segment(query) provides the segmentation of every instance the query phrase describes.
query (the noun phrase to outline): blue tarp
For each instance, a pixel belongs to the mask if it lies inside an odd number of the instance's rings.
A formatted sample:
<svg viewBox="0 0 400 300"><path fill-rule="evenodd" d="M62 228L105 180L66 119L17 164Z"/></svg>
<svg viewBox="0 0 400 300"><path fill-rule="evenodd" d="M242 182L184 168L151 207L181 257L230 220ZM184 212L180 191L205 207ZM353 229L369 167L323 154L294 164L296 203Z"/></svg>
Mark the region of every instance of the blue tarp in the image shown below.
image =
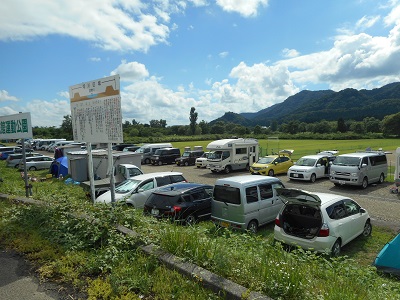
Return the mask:
<svg viewBox="0 0 400 300"><path fill-rule="evenodd" d="M384 246L375 259L374 264L377 268L379 270L385 273L388 273L393 275L400 276L400 233L396 237Z"/></svg>
<svg viewBox="0 0 400 300"><path fill-rule="evenodd" d="M56 159L53 163L51 167L51 174L53 174L53 176L58 177L61 175L65 178L68 174L68 160L66 156L64 156Z"/></svg>

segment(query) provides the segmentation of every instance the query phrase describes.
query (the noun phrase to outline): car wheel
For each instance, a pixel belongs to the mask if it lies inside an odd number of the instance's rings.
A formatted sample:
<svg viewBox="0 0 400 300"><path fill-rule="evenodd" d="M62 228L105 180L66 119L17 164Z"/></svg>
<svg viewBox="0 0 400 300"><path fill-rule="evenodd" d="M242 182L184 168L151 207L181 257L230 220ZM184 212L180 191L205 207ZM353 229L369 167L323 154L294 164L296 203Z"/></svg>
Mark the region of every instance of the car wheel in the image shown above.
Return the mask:
<svg viewBox="0 0 400 300"><path fill-rule="evenodd" d="M247 227L247 229L250 233L254 234L257 233L258 227L258 225L256 221L255 220L251 220L253 221L250 221Z"/></svg>
<svg viewBox="0 0 400 300"><path fill-rule="evenodd" d="M313 183L316 181L316 175L313 173L310 178L310 182Z"/></svg>
<svg viewBox="0 0 400 300"><path fill-rule="evenodd" d="M186 166L190 165L189 164L189 162L187 161L183 164Z"/></svg>
<svg viewBox="0 0 400 300"><path fill-rule="evenodd" d="M212 173L217 173L217 171L215 170L211 170Z"/></svg>
<svg viewBox="0 0 400 300"><path fill-rule="evenodd" d="M195 224L197 220L196 216L191 214L192 215L190 215L186 218L185 222L187 225L191 225Z"/></svg>
<svg viewBox="0 0 400 300"><path fill-rule="evenodd" d="M371 235L372 231L372 226L369 220L367 221L366 222L364 226L364 229L362 235L365 237L367 237Z"/></svg>
<svg viewBox="0 0 400 300"><path fill-rule="evenodd" d="M268 171L268 176L269 176L273 177L274 175L274 169L273 171L272 169Z"/></svg>
<svg viewBox="0 0 400 300"><path fill-rule="evenodd" d="M364 177L362 181L361 189L362 187L362 189L366 189L368 185L368 178L366 177Z"/></svg>
<svg viewBox="0 0 400 300"><path fill-rule="evenodd" d="M341 251L341 243L339 239L337 239L332 247L331 251L331 255L332 257L336 257L339 256L339 255Z"/></svg>
<svg viewBox="0 0 400 300"><path fill-rule="evenodd" d="M225 172L225 174L229 174L231 171L231 167L230 166L226 166L224 170Z"/></svg>
<svg viewBox="0 0 400 300"><path fill-rule="evenodd" d="M161 161L159 161L158 164L160 166L164 163Z"/></svg>
<svg viewBox="0 0 400 300"><path fill-rule="evenodd" d="M28 170L32 170L35 171L38 169L36 167L32 166L28 168L30 169Z"/></svg>
<svg viewBox="0 0 400 300"><path fill-rule="evenodd" d="M145 159L145 164L150 164L150 159L146 158L148 159Z"/></svg>
<svg viewBox="0 0 400 300"><path fill-rule="evenodd" d="M379 178L379 183L382 184L383 183L385 178L384 179L384 175L382 172Z"/></svg>
<svg viewBox="0 0 400 300"><path fill-rule="evenodd" d="M19 168L19 164L18 164L13 167L15 168Z"/></svg>

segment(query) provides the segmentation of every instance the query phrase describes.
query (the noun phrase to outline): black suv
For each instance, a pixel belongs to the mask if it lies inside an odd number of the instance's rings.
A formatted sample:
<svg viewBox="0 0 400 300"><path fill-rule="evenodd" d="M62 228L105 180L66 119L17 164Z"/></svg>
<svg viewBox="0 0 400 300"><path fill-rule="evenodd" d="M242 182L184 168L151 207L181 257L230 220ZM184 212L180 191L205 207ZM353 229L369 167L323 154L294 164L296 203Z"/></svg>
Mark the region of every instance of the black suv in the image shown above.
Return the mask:
<svg viewBox="0 0 400 300"><path fill-rule="evenodd" d="M195 163L196 159L202 156L204 152L203 150L192 150L190 151L186 151L182 154L183 155L175 160L177 161L175 161L178 166L184 165L185 166L191 165L195 165Z"/></svg>
<svg viewBox="0 0 400 300"><path fill-rule="evenodd" d="M155 152L151 157L151 164L154 165L171 164L175 163L176 158L179 158L181 155L180 150L177 148L163 148L155 151Z"/></svg>
<svg viewBox="0 0 400 300"><path fill-rule="evenodd" d="M174 221L188 224L192 224L201 219L208 219L211 215L211 200L213 192L213 186L204 184L192 183L174 183L160 188L153 192L146 201L144 207L144 213L159 218L169 218Z"/></svg>

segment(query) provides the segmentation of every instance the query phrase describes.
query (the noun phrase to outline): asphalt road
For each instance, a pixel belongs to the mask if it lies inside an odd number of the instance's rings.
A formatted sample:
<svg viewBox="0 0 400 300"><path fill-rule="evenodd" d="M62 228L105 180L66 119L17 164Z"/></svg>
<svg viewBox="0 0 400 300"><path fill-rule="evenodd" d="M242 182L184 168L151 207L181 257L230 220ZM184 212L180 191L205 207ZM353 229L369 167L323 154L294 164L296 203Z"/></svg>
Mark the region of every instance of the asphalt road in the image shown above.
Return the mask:
<svg viewBox="0 0 400 300"><path fill-rule="evenodd" d="M38 280L32 273L29 263L24 260L24 258L13 251L6 251L0 248L0 299L9 300L22 300L26 299L33 300L38 300L61 299L57 291L57 287L54 285L41 285Z"/></svg>

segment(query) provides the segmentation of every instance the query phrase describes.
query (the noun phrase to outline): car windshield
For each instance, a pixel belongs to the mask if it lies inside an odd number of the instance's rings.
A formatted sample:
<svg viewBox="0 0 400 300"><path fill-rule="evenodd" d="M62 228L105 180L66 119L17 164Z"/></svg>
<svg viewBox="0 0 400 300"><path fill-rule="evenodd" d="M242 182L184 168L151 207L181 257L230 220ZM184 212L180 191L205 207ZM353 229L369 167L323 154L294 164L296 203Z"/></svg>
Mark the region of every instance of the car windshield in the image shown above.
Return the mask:
<svg viewBox="0 0 400 300"><path fill-rule="evenodd" d="M300 158L296 163L297 166L314 166L316 161L316 159L308 158Z"/></svg>
<svg viewBox="0 0 400 300"><path fill-rule="evenodd" d="M264 157L260 158L257 162L257 163L264 164L268 164L273 162L275 158L276 157Z"/></svg>
<svg viewBox="0 0 400 300"><path fill-rule="evenodd" d="M190 152L184 152L182 155L182 157L189 157L190 156Z"/></svg>
<svg viewBox="0 0 400 300"><path fill-rule="evenodd" d="M353 166L359 166L360 160L360 158L358 157L342 156L338 156L333 162L334 165L338 165Z"/></svg>
<svg viewBox="0 0 400 300"><path fill-rule="evenodd" d="M211 159L221 159L222 153L222 151L216 151L214 152L210 152L208 158Z"/></svg>
<svg viewBox="0 0 400 300"><path fill-rule="evenodd" d="M117 193L124 194L129 192L135 189L141 181L132 179L130 179L124 181L115 188L115 192Z"/></svg>

